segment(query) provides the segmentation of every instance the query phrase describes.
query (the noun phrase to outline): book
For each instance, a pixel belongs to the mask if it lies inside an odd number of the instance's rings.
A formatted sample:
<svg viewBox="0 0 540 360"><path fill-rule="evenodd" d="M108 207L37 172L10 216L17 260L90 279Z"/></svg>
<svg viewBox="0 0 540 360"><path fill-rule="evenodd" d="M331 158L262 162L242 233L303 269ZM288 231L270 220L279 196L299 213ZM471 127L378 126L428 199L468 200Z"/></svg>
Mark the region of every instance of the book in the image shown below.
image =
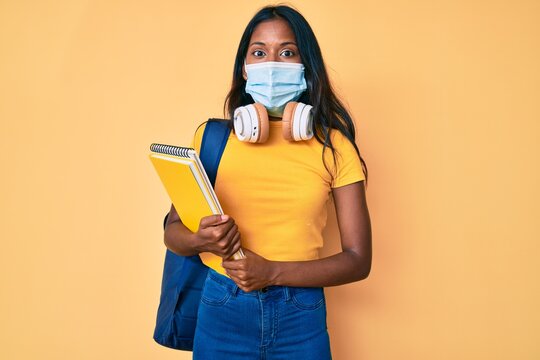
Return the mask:
<svg viewBox="0 0 540 360"><path fill-rule="evenodd" d="M214 214L223 214L223 211L205 170L196 151L191 148L154 143L150 147L151 153L149 157L165 188L183 224L192 232L197 232L201 218ZM241 259L246 257L241 249L233 255L233 259Z"/></svg>

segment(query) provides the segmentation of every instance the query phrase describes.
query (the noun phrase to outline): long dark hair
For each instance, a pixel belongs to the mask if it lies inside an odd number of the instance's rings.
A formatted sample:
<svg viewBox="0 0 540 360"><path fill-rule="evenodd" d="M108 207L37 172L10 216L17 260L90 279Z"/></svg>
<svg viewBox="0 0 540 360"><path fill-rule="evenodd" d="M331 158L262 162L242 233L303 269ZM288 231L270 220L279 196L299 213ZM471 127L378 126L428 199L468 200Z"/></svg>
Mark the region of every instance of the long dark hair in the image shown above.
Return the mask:
<svg viewBox="0 0 540 360"><path fill-rule="evenodd" d="M280 6L267 6L259 10L248 24L241 38L235 60L231 89L225 98L224 111L226 117L232 118L235 108L251 104L255 101L245 91L246 82L243 77L243 67L252 34L257 25L264 21L280 18L286 20L295 35L298 49L305 69L305 76L307 84L307 89L298 101L309 104L313 106L313 114L314 136L319 143L323 144L323 162L324 160L324 151L327 147L331 149L335 162L335 152L330 135L331 128L341 132L353 145L360 159L366 179L367 187L367 167L355 142L355 127L350 115L336 95L333 89L328 76L317 39L306 19L297 11L291 7L279 5Z"/></svg>

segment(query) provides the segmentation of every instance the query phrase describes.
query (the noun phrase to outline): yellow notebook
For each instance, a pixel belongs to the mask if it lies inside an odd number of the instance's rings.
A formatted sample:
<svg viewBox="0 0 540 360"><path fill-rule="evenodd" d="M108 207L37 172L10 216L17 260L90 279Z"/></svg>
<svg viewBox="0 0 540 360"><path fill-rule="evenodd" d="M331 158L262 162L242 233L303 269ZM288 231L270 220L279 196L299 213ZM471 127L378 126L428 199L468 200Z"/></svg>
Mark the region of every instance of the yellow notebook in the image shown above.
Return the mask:
<svg viewBox="0 0 540 360"><path fill-rule="evenodd" d="M197 232L201 218L207 216L214 214L223 214L223 211L195 149L169 145L159 144L152 144L150 148L152 152L149 157L165 188L183 224L193 232ZM239 259L245 257L241 249L232 258Z"/></svg>

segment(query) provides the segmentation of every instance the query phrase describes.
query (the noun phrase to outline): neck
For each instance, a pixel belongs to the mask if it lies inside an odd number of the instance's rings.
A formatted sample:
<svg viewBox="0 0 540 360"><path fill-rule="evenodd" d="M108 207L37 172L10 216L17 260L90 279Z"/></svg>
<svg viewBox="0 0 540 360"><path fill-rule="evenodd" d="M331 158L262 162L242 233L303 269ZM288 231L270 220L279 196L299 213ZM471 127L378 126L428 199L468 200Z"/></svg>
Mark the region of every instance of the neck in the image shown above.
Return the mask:
<svg viewBox="0 0 540 360"><path fill-rule="evenodd" d="M282 119L281 117L277 117L269 116L269 121L281 121Z"/></svg>

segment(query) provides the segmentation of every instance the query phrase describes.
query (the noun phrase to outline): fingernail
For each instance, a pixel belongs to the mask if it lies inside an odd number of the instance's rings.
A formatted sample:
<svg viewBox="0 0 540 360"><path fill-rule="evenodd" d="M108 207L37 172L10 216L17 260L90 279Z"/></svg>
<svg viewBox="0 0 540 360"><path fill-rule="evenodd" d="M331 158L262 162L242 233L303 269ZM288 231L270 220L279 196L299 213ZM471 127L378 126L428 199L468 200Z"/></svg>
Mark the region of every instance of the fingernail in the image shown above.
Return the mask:
<svg viewBox="0 0 540 360"><path fill-rule="evenodd" d="M221 220L224 221L228 220L229 216L227 215L221 215Z"/></svg>

